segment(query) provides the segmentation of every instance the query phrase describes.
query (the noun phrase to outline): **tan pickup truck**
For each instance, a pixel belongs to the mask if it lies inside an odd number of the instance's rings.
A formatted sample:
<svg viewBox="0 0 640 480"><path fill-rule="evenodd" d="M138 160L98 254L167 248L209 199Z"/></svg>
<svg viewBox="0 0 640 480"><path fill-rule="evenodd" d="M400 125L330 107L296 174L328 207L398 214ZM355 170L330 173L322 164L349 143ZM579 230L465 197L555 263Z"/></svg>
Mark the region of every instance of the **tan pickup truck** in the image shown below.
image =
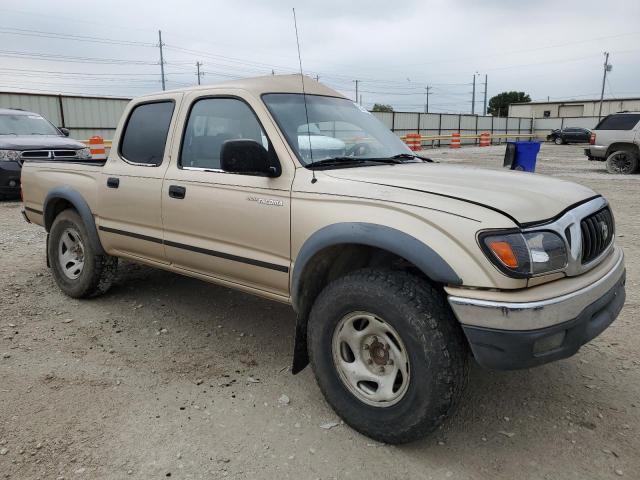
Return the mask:
<svg viewBox="0 0 640 480"><path fill-rule="evenodd" d="M113 140L113 147L106 162L31 160L24 163L22 189L26 219L47 229L47 259L59 288L71 297L84 298L103 293L111 284L119 257L235 288L292 305L297 314L293 367L295 374L310 362L327 401L349 425L372 438L391 443L407 442L433 431L453 409L464 388L470 356L487 369L526 368L573 355L584 344L602 332L617 316L625 300L623 252L614 243L614 220L607 201L593 191L576 184L534 174L438 164L417 156L363 108L310 78L292 75L250 79L138 97L128 105Z"/></svg>

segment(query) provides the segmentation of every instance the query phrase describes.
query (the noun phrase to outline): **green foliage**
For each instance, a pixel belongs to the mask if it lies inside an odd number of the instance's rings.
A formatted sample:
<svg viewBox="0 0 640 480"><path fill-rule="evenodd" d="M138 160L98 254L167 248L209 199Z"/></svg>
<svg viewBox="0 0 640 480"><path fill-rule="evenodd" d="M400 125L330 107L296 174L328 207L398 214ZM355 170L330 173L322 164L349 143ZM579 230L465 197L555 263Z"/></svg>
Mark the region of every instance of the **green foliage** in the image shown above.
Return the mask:
<svg viewBox="0 0 640 480"><path fill-rule="evenodd" d="M394 111L392 106L391 105L375 103L373 107L372 111L377 112L392 112Z"/></svg>
<svg viewBox="0 0 640 480"><path fill-rule="evenodd" d="M510 91L508 92L503 92L493 97L489 100L488 110L488 114L501 117L506 117L508 114L508 106L513 103L530 102L531 100L530 96L524 92Z"/></svg>

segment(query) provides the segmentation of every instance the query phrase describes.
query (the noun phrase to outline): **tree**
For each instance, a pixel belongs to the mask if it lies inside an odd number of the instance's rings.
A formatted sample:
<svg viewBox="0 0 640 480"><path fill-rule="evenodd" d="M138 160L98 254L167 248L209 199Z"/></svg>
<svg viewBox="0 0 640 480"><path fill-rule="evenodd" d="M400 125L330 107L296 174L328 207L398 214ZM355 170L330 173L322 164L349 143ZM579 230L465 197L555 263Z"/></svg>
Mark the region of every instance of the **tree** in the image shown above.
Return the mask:
<svg viewBox="0 0 640 480"><path fill-rule="evenodd" d="M392 112L394 111L392 106L391 105L375 103L373 107L372 111L377 112Z"/></svg>
<svg viewBox="0 0 640 480"><path fill-rule="evenodd" d="M504 117L508 116L508 108L510 104L522 102L531 102L531 97L523 92L510 91L508 92L503 92L492 97L489 102L488 109L488 113L494 116Z"/></svg>

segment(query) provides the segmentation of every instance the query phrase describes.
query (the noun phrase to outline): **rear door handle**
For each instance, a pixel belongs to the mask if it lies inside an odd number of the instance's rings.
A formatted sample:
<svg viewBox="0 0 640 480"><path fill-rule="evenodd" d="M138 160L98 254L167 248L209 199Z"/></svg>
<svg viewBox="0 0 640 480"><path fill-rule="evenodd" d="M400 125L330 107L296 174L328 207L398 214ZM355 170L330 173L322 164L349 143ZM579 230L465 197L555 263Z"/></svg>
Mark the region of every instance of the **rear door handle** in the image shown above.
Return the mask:
<svg viewBox="0 0 640 480"><path fill-rule="evenodd" d="M109 177L107 180L107 187L110 188L118 188L119 186L119 178L115 177Z"/></svg>
<svg viewBox="0 0 640 480"><path fill-rule="evenodd" d="M174 185L170 185L172 186L169 186L169 195L171 198L180 199L184 199L186 194L186 188L181 186Z"/></svg>

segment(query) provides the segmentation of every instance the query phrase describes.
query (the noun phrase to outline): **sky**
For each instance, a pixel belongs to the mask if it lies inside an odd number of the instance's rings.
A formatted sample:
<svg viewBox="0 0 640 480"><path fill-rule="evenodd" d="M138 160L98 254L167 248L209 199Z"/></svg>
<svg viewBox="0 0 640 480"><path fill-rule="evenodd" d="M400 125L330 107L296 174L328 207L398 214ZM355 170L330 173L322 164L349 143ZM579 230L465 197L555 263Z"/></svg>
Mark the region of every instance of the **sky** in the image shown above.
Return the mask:
<svg viewBox="0 0 640 480"><path fill-rule="evenodd" d="M533 100L600 98L605 50L613 67L605 87L605 98L640 97L640 2L628 0L589 1L455 0L379 0L357 1L243 0L229 1L157 0L147 2L112 0L108 2L0 0L0 91L30 91L130 97L161 90L158 30L162 29L167 90L197 84L196 62L201 62L203 85L242 77L299 72L292 7L296 8L303 71L354 100L356 83L365 108L377 103L391 104L396 111L424 111L429 90L429 112L470 113L472 108L473 77L477 73L475 113L482 113L485 75L488 79L487 97L508 90L526 91Z"/></svg>

